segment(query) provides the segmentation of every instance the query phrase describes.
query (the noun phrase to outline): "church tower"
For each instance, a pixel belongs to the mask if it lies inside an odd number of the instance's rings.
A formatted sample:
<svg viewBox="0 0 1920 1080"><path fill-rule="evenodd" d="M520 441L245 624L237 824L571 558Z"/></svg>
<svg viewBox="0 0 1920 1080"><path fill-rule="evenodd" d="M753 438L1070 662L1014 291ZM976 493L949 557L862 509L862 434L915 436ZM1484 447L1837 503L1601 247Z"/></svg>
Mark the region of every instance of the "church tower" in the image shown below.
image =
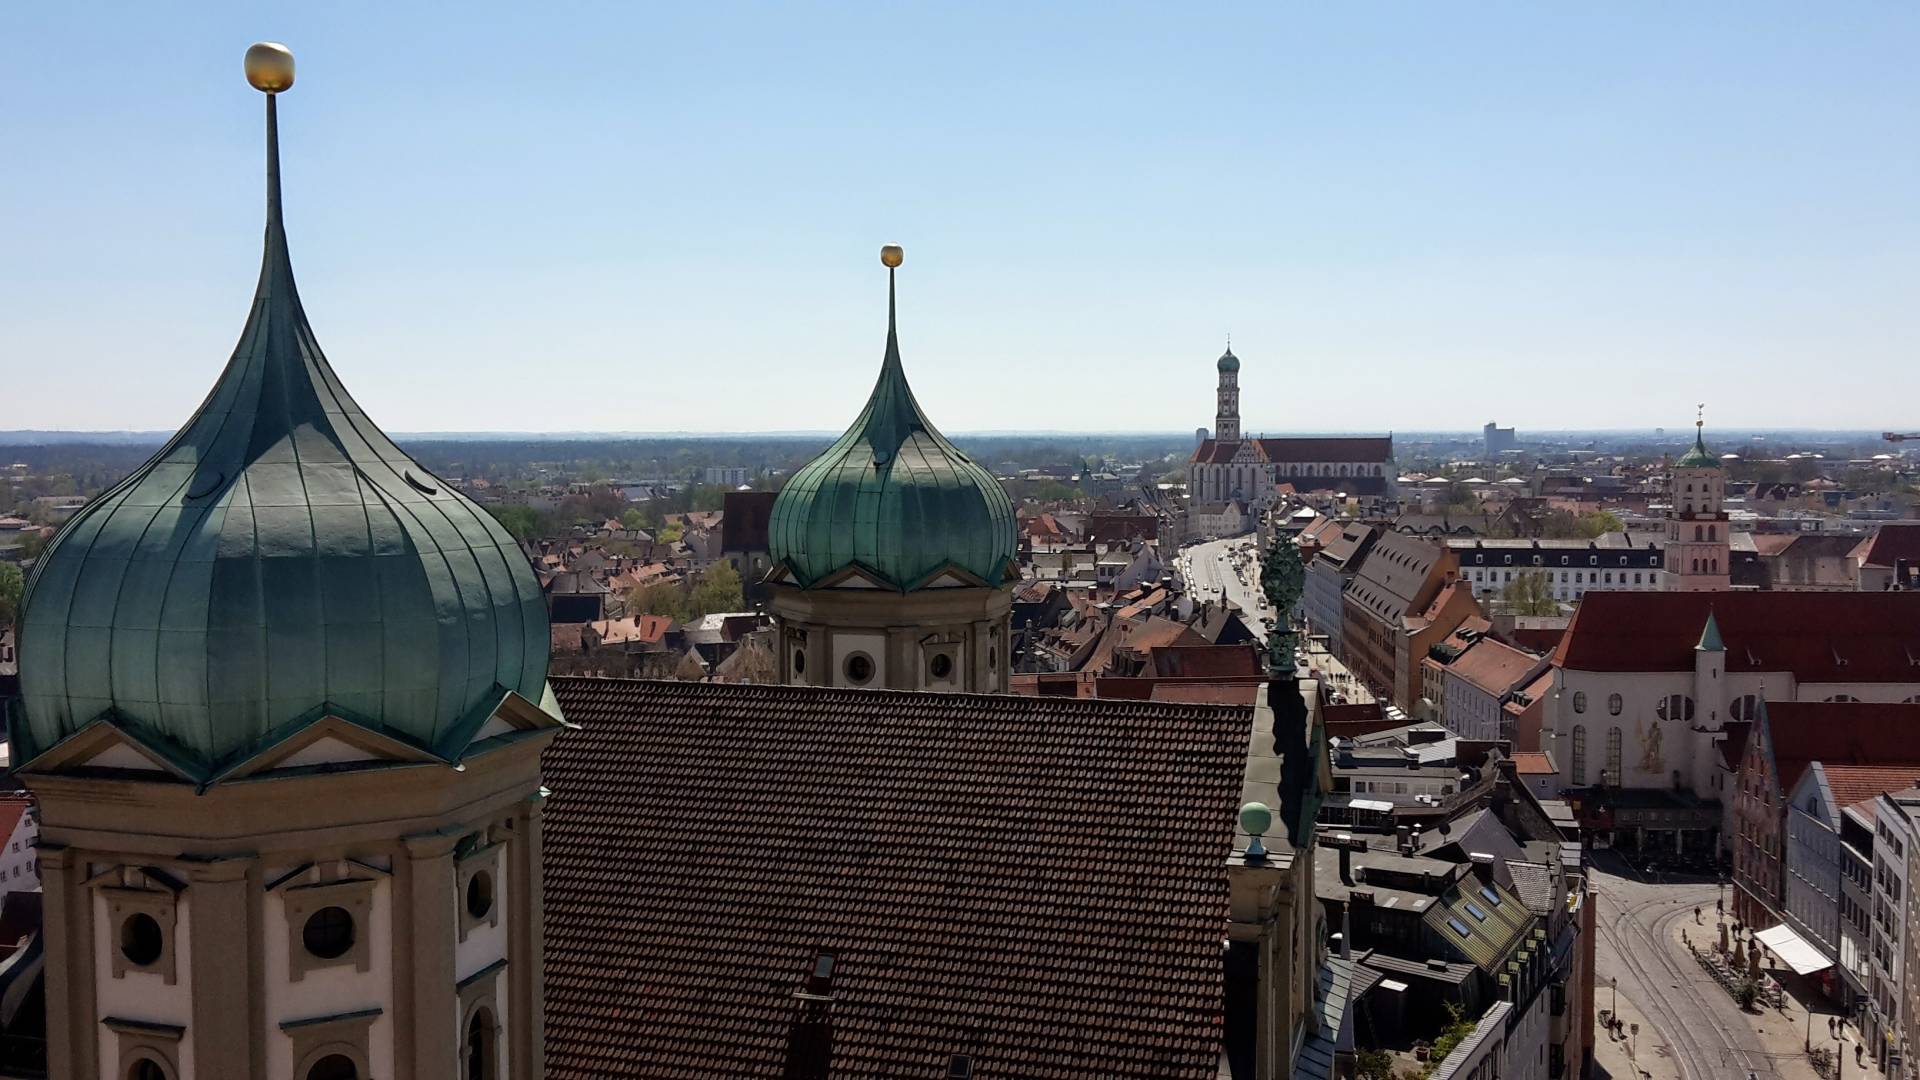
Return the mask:
<svg viewBox="0 0 1920 1080"><path fill-rule="evenodd" d="M395 446L354 402L319 347L294 285L282 212L276 101L294 82L293 58L281 45L257 44L247 52L246 77L266 98L267 221L258 287L239 344L199 410L154 457L79 513L40 559L26 595L19 642L21 701L8 723L15 764L39 804L49 1074L68 1080L308 1080L537 1078L543 1074L540 752L563 724L547 686L548 625L540 588L514 541L491 517Z"/></svg>
<svg viewBox="0 0 1920 1080"><path fill-rule="evenodd" d="M1217 362L1218 377L1217 400L1214 438L1220 442L1234 442L1241 439L1238 380L1239 360L1232 352L1230 345Z"/></svg>
<svg viewBox="0 0 1920 1080"><path fill-rule="evenodd" d="M1730 587L1730 538L1728 532L1728 516L1724 509L1725 470L1703 444L1703 417L1696 420L1696 443L1671 468L1666 557L1669 590L1678 591L1727 591Z"/></svg>
<svg viewBox="0 0 1920 1080"><path fill-rule="evenodd" d="M902 259L901 248L890 244L881 250L889 276L889 323L882 370L862 413L839 439L795 473L776 498L768 524L772 568L766 580L777 628L781 680L791 684L1004 693L1008 689L1011 589L1016 580L1014 511L1010 500L993 475L956 448L927 421L907 384L898 343L893 276Z"/></svg>

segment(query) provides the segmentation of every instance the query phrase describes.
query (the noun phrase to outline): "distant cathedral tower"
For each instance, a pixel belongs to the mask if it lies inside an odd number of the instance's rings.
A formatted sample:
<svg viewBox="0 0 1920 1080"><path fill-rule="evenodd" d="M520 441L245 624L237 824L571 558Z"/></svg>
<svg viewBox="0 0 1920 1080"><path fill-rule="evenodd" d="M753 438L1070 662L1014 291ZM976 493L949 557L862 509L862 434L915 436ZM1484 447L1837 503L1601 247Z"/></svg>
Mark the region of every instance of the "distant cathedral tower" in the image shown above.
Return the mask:
<svg viewBox="0 0 1920 1080"><path fill-rule="evenodd" d="M1696 421L1696 443L1672 466L1666 552L1669 588L1674 591L1724 591L1730 589L1730 540L1725 509L1725 472L1718 459L1709 453L1703 442L1703 417Z"/></svg>
<svg viewBox="0 0 1920 1080"><path fill-rule="evenodd" d="M1241 439L1238 379L1240 360L1232 353L1230 345L1217 362L1218 378L1217 401L1214 437L1218 442L1232 442Z"/></svg>
<svg viewBox="0 0 1920 1080"><path fill-rule="evenodd" d="M792 684L986 692L1007 691L1012 583L1016 582L1014 512L1010 500L992 474L948 442L923 415L907 383L898 345L893 275L903 258L897 245L881 249L889 274L889 325L882 369L869 399L853 425L825 451L795 473L778 495L769 520L770 608L777 622L781 680Z"/></svg>
<svg viewBox="0 0 1920 1080"><path fill-rule="evenodd" d="M152 459L78 513L36 565L19 629L20 707L9 720L13 759L39 804L48 1075L68 1080L463 1080L543 1076L541 751L563 725L546 682L549 630L540 588L516 543L489 515L409 458L356 406L318 346L294 286L281 207L276 98L293 84L293 58L282 46L261 43L247 52L247 79L267 96L267 219L262 270L241 341L198 412Z"/></svg>

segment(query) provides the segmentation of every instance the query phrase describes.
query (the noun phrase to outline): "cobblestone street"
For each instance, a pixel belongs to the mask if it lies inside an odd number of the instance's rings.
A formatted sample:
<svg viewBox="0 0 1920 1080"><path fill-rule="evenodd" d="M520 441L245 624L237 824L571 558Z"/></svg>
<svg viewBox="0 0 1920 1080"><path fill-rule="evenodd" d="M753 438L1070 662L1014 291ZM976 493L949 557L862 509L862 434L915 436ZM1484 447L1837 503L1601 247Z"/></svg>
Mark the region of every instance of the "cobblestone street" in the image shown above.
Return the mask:
<svg viewBox="0 0 1920 1080"><path fill-rule="evenodd" d="M1596 1077L1654 1080L1743 1080L1750 1075L1765 1080L1820 1080L1806 1054L1810 1019L1804 1005L1788 995L1782 1005L1747 1014L1689 952L1687 942L1707 948L1717 936L1715 906L1718 887L1709 883L1655 883L1646 880L1608 852L1595 855L1593 880L1599 896L1595 1009L1616 1011L1630 1034L1618 1039L1596 1026ZM1825 1004L1816 1004L1810 1021L1813 1045L1844 1046L1844 1077L1878 1080L1882 1073L1856 1065L1853 1028L1838 1045L1831 1036Z"/></svg>

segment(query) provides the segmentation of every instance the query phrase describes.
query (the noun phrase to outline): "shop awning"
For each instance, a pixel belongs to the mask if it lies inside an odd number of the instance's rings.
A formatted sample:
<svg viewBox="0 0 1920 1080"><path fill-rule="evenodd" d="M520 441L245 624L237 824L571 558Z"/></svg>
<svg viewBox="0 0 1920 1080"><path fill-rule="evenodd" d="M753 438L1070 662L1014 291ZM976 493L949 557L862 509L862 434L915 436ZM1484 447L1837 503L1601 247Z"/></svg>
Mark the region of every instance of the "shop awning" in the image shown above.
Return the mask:
<svg viewBox="0 0 1920 1080"><path fill-rule="evenodd" d="M1785 923L1755 934L1755 938L1800 975L1809 975L1832 966L1833 962L1812 945L1807 942Z"/></svg>

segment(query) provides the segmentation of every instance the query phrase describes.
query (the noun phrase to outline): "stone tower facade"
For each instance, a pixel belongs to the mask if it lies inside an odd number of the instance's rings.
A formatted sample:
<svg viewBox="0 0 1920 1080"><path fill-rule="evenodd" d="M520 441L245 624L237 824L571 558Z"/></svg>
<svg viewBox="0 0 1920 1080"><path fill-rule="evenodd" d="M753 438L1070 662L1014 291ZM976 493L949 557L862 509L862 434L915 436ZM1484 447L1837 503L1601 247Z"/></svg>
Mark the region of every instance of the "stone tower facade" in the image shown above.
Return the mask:
<svg viewBox="0 0 1920 1080"><path fill-rule="evenodd" d="M396 447L351 399L319 347L295 289L281 209L276 98L293 84L292 55L265 43L248 51L248 80L268 95L268 219L260 280L240 343L202 407L158 454L75 516L37 563L20 618L21 699L8 730L19 778L39 804L49 1074L67 1080L492 1080L543 1076L541 751L563 725L546 680L549 629L538 583L516 544L492 518Z"/></svg>
<svg viewBox="0 0 1920 1080"><path fill-rule="evenodd" d="M1725 471L1704 446L1701 423L1697 423L1696 444L1672 466L1670 485L1671 507L1667 516L1667 555L1669 588L1675 591L1727 591L1730 587L1730 552L1729 519L1724 507Z"/></svg>

